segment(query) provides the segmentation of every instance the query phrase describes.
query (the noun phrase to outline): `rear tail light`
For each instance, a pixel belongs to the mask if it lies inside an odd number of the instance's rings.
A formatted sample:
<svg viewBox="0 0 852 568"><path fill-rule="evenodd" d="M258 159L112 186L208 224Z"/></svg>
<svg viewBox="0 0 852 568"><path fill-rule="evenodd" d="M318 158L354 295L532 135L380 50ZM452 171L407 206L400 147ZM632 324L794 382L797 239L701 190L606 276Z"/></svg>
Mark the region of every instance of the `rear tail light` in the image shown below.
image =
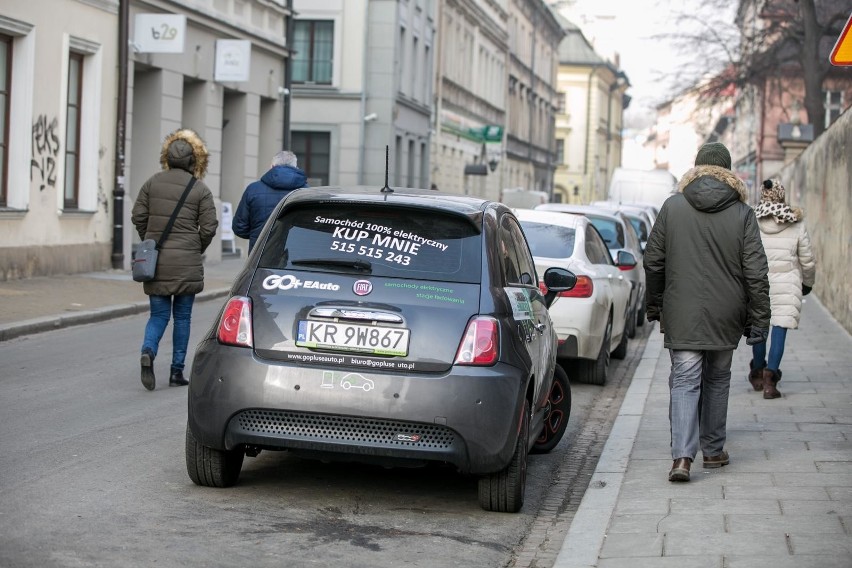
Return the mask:
<svg viewBox="0 0 852 568"><path fill-rule="evenodd" d="M586 298L592 296L594 289L593 281L589 276L577 275L577 280L575 285L571 290L558 293L556 297L565 297ZM542 281L539 285L541 291L543 295L547 295L547 288Z"/></svg>
<svg viewBox="0 0 852 568"><path fill-rule="evenodd" d="M485 366L493 365L498 360L498 324L494 318L486 317L478 317L470 321L458 349L454 364L460 365Z"/></svg>
<svg viewBox="0 0 852 568"><path fill-rule="evenodd" d="M592 296L594 289L593 281L589 276L581 275L577 275L576 285L571 290L558 293L558 297L587 298Z"/></svg>
<svg viewBox="0 0 852 568"><path fill-rule="evenodd" d="M248 297L234 296L228 302L218 325L218 341L223 344L253 348L251 305L251 301Z"/></svg>

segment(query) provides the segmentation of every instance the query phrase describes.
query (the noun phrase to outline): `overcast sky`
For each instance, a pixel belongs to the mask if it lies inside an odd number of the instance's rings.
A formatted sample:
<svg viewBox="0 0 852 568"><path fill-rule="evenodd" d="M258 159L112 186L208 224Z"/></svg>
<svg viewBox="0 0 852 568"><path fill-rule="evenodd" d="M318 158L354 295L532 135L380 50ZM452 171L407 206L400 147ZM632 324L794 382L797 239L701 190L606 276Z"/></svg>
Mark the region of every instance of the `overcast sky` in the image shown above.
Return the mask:
<svg viewBox="0 0 852 568"><path fill-rule="evenodd" d="M631 86L627 93L633 98L625 116L626 126L642 125L651 118L657 105L670 99L675 93L677 76L687 67L694 66L697 58L695 53L678 53L669 41L653 38L662 34L675 33L678 29L677 14L697 0L558 0L549 2L567 18L579 26L601 56L613 61L615 52L619 54L621 67L628 76ZM732 22L733 14L727 17ZM731 2L733 8L737 2Z"/></svg>

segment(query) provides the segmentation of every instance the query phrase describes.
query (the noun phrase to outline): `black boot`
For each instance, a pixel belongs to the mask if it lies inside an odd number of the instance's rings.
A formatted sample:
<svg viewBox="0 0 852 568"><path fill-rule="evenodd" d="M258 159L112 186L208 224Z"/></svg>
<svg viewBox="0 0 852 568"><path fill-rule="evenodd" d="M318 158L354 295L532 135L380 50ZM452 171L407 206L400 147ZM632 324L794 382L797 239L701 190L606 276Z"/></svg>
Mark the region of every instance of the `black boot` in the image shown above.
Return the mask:
<svg viewBox="0 0 852 568"><path fill-rule="evenodd" d="M185 379L181 370L172 370L170 375L169 384L170 387L185 386L189 385L189 381Z"/></svg>
<svg viewBox="0 0 852 568"><path fill-rule="evenodd" d="M144 387L148 390L155 390L155 378L153 366L154 356L152 352L146 349L142 352L140 361L141 365L141 381Z"/></svg>

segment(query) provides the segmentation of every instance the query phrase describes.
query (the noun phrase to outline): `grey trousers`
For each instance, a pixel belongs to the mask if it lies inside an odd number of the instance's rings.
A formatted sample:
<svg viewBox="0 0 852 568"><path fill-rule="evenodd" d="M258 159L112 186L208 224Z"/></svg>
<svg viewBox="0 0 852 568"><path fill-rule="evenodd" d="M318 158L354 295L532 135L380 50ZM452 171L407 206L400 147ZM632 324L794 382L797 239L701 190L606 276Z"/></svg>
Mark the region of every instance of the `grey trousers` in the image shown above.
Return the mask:
<svg viewBox="0 0 852 568"><path fill-rule="evenodd" d="M670 350L672 365L669 379L670 397L669 415L671 430L671 447L672 459L686 457L694 460L699 447L705 456L716 456L722 452L726 439L726 423L733 351L704 351Z"/></svg>

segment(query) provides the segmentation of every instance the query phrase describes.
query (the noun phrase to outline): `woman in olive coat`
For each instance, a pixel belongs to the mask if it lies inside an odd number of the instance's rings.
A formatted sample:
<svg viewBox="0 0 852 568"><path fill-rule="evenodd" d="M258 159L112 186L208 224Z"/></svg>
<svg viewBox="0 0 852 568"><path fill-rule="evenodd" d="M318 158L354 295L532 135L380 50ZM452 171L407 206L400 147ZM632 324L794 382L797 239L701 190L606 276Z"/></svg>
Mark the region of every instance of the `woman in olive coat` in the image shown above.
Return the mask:
<svg viewBox="0 0 852 568"><path fill-rule="evenodd" d="M218 224L213 196L209 188L201 180L207 172L208 152L201 136L189 129L179 129L167 136L162 146L160 160L163 169L149 178L142 186L132 211L132 221L141 239L159 239L190 180L197 178L179 211L170 233L160 248L155 278L144 283L144 292L149 296L150 314L145 330L141 353L141 380L146 389L153 390L155 386L153 363L158 351L158 346L168 324L170 315L174 315L173 336L173 349L169 386L186 386L188 382L183 375L189 337L192 308L195 296L204 289L204 276L202 255L214 237Z"/></svg>

